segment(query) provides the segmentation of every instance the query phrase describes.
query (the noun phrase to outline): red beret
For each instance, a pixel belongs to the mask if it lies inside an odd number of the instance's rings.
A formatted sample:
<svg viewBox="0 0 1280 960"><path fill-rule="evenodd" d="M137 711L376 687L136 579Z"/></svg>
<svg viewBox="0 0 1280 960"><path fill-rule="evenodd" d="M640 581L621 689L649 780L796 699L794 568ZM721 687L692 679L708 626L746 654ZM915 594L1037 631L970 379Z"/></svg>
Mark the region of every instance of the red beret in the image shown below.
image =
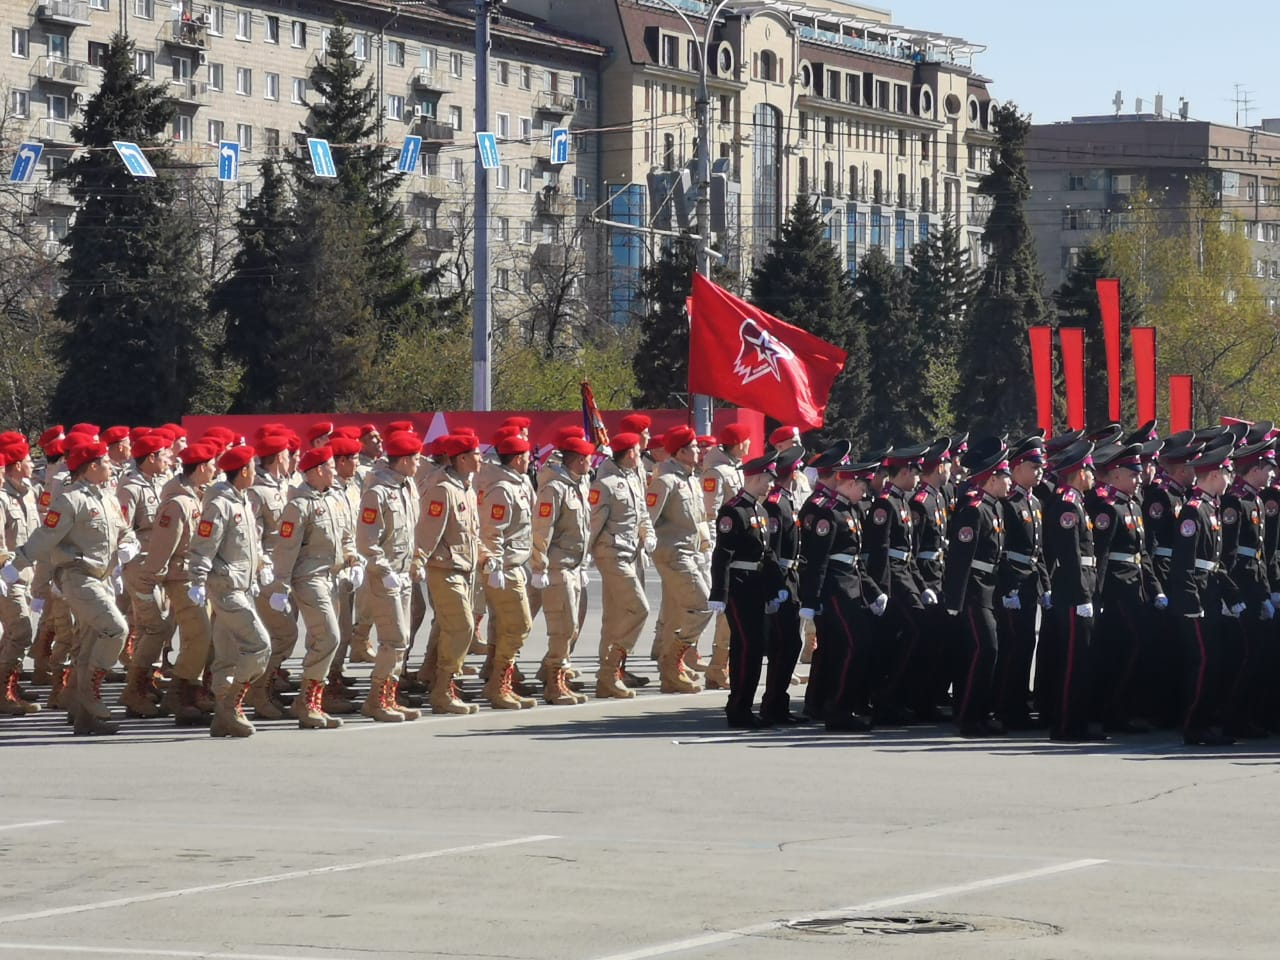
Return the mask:
<svg viewBox="0 0 1280 960"><path fill-rule="evenodd" d="M667 431L663 439L663 445L668 452L673 455L682 449L691 445L697 440L697 435L691 427L681 425Z"/></svg>
<svg viewBox="0 0 1280 960"><path fill-rule="evenodd" d="M623 417L620 423L622 431L632 433L638 434L651 427L652 423L652 418L647 415L639 413L632 413Z"/></svg>
<svg viewBox="0 0 1280 960"><path fill-rule="evenodd" d="M277 433L287 435L289 431L288 427L280 423L268 423L259 426L255 432L255 441L260 440L267 435ZM206 432L206 436L214 434L215 430L221 432L221 428L211 428Z"/></svg>
<svg viewBox="0 0 1280 960"><path fill-rule="evenodd" d="M305 431L308 442L311 442L321 437L332 433L334 429L334 424L329 421L320 421L309 426Z"/></svg>
<svg viewBox="0 0 1280 960"><path fill-rule="evenodd" d="M229 472L239 471L252 461L256 454L255 448L248 445L243 445L229 448L221 457L218 462L219 469Z"/></svg>
<svg viewBox="0 0 1280 960"><path fill-rule="evenodd" d="M332 435L334 437L341 437L352 440L358 441L362 435L360 427L349 425L335 428Z"/></svg>
<svg viewBox="0 0 1280 960"><path fill-rule="evenodd" d="M518 426L512 425L506 425L499 428L493 435L492 441L495 446L503 439L519 435L521 430Z"/></svg>
<svg viewBox="0 0 1280 960"><path fill-rule="evenodd" d="M588 457L594 455L596 451L596 446L582 438L573 437L563 438L558 447L563 453L573 453Z"/></svg>
<svg viewBox="0 0 1280 960"><path fill-rule="evenodd" d="M503 427L514 426L521 430L529 429L532 422L529 417L519 416L512 416L505 419L502 424Z"/></svg>
<svg viewBox="0 0 1280 960"><path fill-rule="evenodd" d="M102 441L109 445L122 441L130 437L130 428L126 426L112 426L105 431L102 435Z"/></svg>
<svg viewBox="0 0 1280 960"><path fill-rule="evenodd" d="M106 445L99 442L90 442L76 445L67 455L68 468L73 472L79 469L86 464L106 456L107 452Z"/></svg>
<svg viewBox="0 0 1280 960"><path fill-rule="evenodd" d="M585 440L587 436L585 429L579 425L570 425L559 429L556 435L557 443L571 437Z"/></svg>
<svg viewBox="0 0 1280 960"><path fill-rule="evenodd" d="M179 455L181 462L186 466L198 465L213 460L218 454L218 448L204 443L195 443L184 448Z"/></svg>
<svg viewBox="0 0 1280 960"><path fill-rule="evenodd" d="M64 440L64 452L69 453L74 448L98 442L97 437L82 433L70 433Z"/></svg>
<svg viewBox="0 0 1280 960"><path fill-rule="evenodd" d="M731 423L722 428L719 434L719 442L725 446L733 446L742 443L750 438L750 430L745 424L739 423Z"/></svg>
<svg viewBox="0 0 1280 960"><path fill-rule="evenodd" d="M206 431L206 436L212 436L217 437L228 443L232 442L237 435L234 431L224 426L218 425L210 426Z"/></svg>
<svg viewBox="0 0 1280 960"><path fill-rule="evenodd" d="M178 424L174 423L167 423L162 425L162 429L166 430L174 439L182 438L186 438L188 434L185 428Z"/></svg>
<svg viewBox="0 0 1280 960"><path fill-rule="evenodd" d="M459 426L453 428L451 432L452 435L466 435L475 437L479 437L475 428L471 426Z"/></svg>
<svg viewBox="0 0 1280 960"><path fill-rule="evenodd" d="M471 452L479 451L479 440L474 436L462 434L452 434L441 438L440 442L443 455L450 457L456 457Z"/></svg>
<svg viewBox="0 0 1280 960"><path fill-rule="evenodd" d="M377 427L371 423L367 423L358 427L357 430L358 431L353 439L359 439L372 434L378 433Z"/></svg>
<svg viewBox="0 0 1280 960"><path fill-rule="evenodd" d="M57 440L61 440L65 438L65 433L63 425L55 425L45 430L40 436L36 444L42 448Z"/></svg>
<svg viewBox="0 0 1280 960"><path fill-rule="evenodd" d="M658 434L656 435L652 435L648 444L645 450L651 450L665 447L665 434Z"/></svg>
<svg viewBox="0 0 1280 960"><path fill-rule="evenodd" d="M3 446L3 454L9 464L25 459L30 454L30 447L25 439L20 438L7 443Z"/></svg>
<svg viewBox="0 0 1280 960"><path fill-rule="evenodd" d="M282 433L269 433L258 440L257 447L257 455L263 457L270 457L290 448L290 436Z"/></svg>
<svg viewBox="0 0 1280 960"><path fill-rule="evenodd" d="M390 435L383 447L388 457L402 457L420 453L423 445L422 439L415 434L407 431L396 431Z"/></svg>
<svg viewBox="0 0 1280 960"><path fill-rule="evenodd" d="M798 428L794 426L783 426L773 431L770 436L770 444L777 446L789 440L799 438L800 432Z"/></svg>
<svg viewBox="0 0 1280 960"><path fill-rule="evenodd" d="M139 438L132 446L131 454L134 459L142 459L160 450L168 449L169 443L164 436L152 433Z"/></svg>
<svg viewBox="0 0 1280 960"><path fill-rule="evenodd" d="M60 457L65 455L66 442L65 439L58 438L50 441L44 444L42 448L47 458L50 457Z"/></svg>
<svg viewBox="0 0 1280 960"><path fill-rule="evenodd" d="M359 455L362 448L359 440L343 437L335 437L329 444L334 457L346 457Z"/></svg>
<svg viewBox="0 0 1280 960"><path fill-rule="evenodd" d="M0 450L0 469L6 468L12 460L7 450Z"/></svg>
<svg viewBox="0 0 1280 960"><path fill-rule="evenodd" d="M301 439L297 433L289 430L286 435L288 443L288 449L292 451L298 451L301 446Z"/></svg>
<svg viewBox="0 0 1280 960"><path fill-rule="evenodd" d="M392 422L388 426L387 433L400 432L414 432L414 426L413 421L401 420Z"/></svg>
<svg viewBox="0 0 1280 960"><path fill-rule="evenodd" d="M100 428L96 425L88 423L78 423L71 428L67 433L74 434L79 434L88 435L96 437L100 432Z"/></svg>
<svg viewBox="0 0 1280 960"><path fill-rule="evenodd" d="M503 456L525 453L530 452L530 445L528 441L519 436L509 436L501 438L496 444L496 447L499 454Z"/></svg>
<svg viewBox="0 0 1280 960"><path fill-rule="evenodd" d="M140 438L153 432L152 428L144 426L135 426L130 430L129 435L131 440L136 443Z"/></svg>
<svg viewBox="0 0 1280 960"><path fill-rule="evenodd" d="M178 438L167 427L159 427L148 431L144 436L154 436L163 439L166 444L171 444Z"/></svg>
<svg viewBox="0 0 1280 960"><path fill-rule="evenodd" d="M610 446L614 453L621 453L634 448L640 443L641 439L639 434L632 432L624 432L613 435Z"/></svg>
<svg viewBox="0 0 1280 960"><path fill-rule="evenodd" d="M716 437L712 435L699 435L696 437L697 443L701 446L712 446L717 445L718 441Z"/></svg>
<svg viewBox="0 0 1280 960"><path fill-rule="evenodd" d="M298 468L300 472L304 473L327 462L331 462L333 458L333 451L330 445L324 445L312 448L303 453Z"/></svg>

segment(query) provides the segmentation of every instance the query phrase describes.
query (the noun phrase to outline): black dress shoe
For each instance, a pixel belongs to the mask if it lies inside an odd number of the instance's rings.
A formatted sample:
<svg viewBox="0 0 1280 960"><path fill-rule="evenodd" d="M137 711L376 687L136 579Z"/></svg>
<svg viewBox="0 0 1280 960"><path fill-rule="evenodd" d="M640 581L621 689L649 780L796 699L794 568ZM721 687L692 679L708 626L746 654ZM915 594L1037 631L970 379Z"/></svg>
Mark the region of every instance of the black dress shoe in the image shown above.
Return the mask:
<svg viewBox="0 0 1280 960"><path fill-rule="evenodd" d="M807 718L787 712L780 714L760 715L760 721L763 726L789 726L802 725L811 722Z"/></svg>
<svg viewBox="0 0 1280 960"><path fill-rule="evenodd" d="M727 716L727 724L730 728L737 729L757 729L761 728L762 724L759 718L753 712L738 716Z"/></svg>
<svg viewBox="0 0 1280 960"><path fill-rule="evenodd" d="M847 714L828 717L825 722L825 729L832 732L870 732L872 728L872 722L866 718L855 714Z"/></svg>

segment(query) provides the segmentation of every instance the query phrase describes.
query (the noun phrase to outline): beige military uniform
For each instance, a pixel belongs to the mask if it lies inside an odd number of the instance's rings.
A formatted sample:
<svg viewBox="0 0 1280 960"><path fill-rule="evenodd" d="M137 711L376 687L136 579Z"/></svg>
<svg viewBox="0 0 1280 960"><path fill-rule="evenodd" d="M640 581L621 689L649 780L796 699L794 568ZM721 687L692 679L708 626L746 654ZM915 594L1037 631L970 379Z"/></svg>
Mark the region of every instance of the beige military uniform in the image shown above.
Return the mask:
<svg viewBox="0 0 1280 960"><path fill-rule="evenodd" d="M477 495L468 481L449 467L435 473L435 482L424 493L417 533L417 547L425 558L428 593L434 613L435 669L427 679L434 691L439 683L447 687L462 667L474 633L473 587L479 555L479 524Z"/></svg>
<svg viewBox="0 0 1280 960"><path fill-rule="evenodd" d="M584 591L583 576L586 570L587 544L590 528L589 494L581 480L572 476L563 466L556 466L541 483L532 524L531 568L535 574L547 574L550 583L542 590L542 606L548 629L548 650L544 663L549 668L566 666L579 633L579 613Z"/></svg>
<svg viewBox="0 0 1280 960"><path fill-rule="evenodd" d="M269 565L278 542L280 518L290 497L290 488L297 478L289 476L277 478L260 471L247 494L253 507L263 555ZM298 627L295 617L273 610L269 605L270 592L264 589L257 594L256 603L259 616L271 640L272 650L264 681L268 686L279 666L292 654L298 638ZM269 569L264 574L261 585L264 586L273 578Z"/></svg>
<svg viewBox="0 0 1280 960"><path fill-rule="evenodd" d="M705 519L705 505L695 478L685 466L672 458L661 465L649 481L646 502L657 542L653 558L662 583L665 633L659 640L660 663L669 656L681 657L687 647L695 647L712 615L708 607L710 583L700 558L711 547L710 529Z"/></svg>
<svg viewBox="0 0 1280 960"><path fill-rule="evenodd" d="M0 622L3 626L3 636L0 640L0 686L4 685L10 672L20 669L34 636L34 616L31 609L31 587L34 576L34 570L24 569L17 583L7 586L0 598ZM0 490L0 507L3 511L4 532L3 541L3 562L10 560L41 523L35 490L30 484L21 490L6 478Z"/></svg>
<svg viewBox="0 0 1280 960"><path fill-rule="evenodd" d="M378 636L378 648L373 669L374 686L389 680L398 680L402 656L409 641L411 575L414 552L414 533L418 518L418 501L412 480L392 470L388 465L378 464L371 472L369 485L362 497L356 537L357 550L367 560L366 581L370 614ZM393 573L397 582L389 587L386 581Z"/></svg>
<svg viewBox="0 0 1280 960"><path fill-rule="evenodd" d="M61 683L60 677L68 664L75 638L75 629L70 610L57 587L53 583L53 567L44 561L38 561L35 567L31 590L32 597L44 600L44 609L40 623L41 629L49 629L53 634L49 662L55 686ZM54 498L69 481L70 475L65 459L55 464L52 470L48 471L37 501L39 515L42 522ZM55 697L51 694L51 705Z"/></svg>
<svg viewBox="0 0 1280 960"><path fill-rule="evenodd" d="M480 519L481 556L485 579L484 592L487 606L494 619L496 648L494 652L494 672L500 673L513 664L531 629L531 619L524 568L531 555L532 488L527 476L501 464L490 467L491 483L485 487ZM498 587L488 581L494 571L501 572L503 584Z"/></svg>
<svg viewBox="0 0 1280 960"><path fill-rule="evenodd" d="M338 575L338 618L340 642L334 656L330 671L332 676L340 676L352 641L357 616L356 607L368 588L362 579L358 591L354 586L349 568ZM334 485L329 492L346 534L354 545L361 497L360 482L358 476L348 480L335 476ZM371 617L366 616L363 640L367 647L371 623Z"/></svg>
<svg viewBox="0 0 1280 960"><path fill-rule="evenodd" d="M173 667L174 678L197 686L201 684L203 672L209 664L212 645L212 629L207 606L194 603L187 594L190 585L189 554L191 539L199 523L202 510L203 490L195 488L180 476L170 480L161 490L159 507L140 572L141 582L148 587L161 590L169 605L179 638L178 654Z"/></svg>
<svg viewBox="0 0 1280 960"><path fill-rule="evenodd" d="M645 536L650 530L650 521L638 474L618 468L612 460L606 460L589 491L590 522L588 547L600 576L602 601L601 652L602 663L609 656L609 647L618 647L625 655L632 652L649 612L649 608L639 571L644 553Z"/></svg>
<svg viewBox="0 0 1280 960"><path fill-rule="evenodd" d="M144 572L149 545L159 511L164 480L160 477L149 478L136 471L127 476L117 487L116 494L123 516L134 532L141 547L141 553L123 567L125 587L129 594L134 623L139 631L130 666L149 671L159 659L164 646L173 636L174 626L168 615L168 602Z"/></svg>
<svg viewBox="0 0 1280 960"><path fill-rule="evenodd" d="M301 679L324 682L340 640L337 612L337 574L358 561L353 540L344 526L344 509L336 497L303 483L287 504L281 516L273 562L277 582L267 593L286 592L300 612L306 628L305 650Z"/></svg>
<svg viewBox="0 0 1280 960"><path fill-rule="evenodd" d="M271 654L271 641L255 607L254 598L259 593L263 562L253 506L247 495L225 481L212 484L205 493L201 517L189 546L188 567L192 585L205 585L214 611L212 635L214 658L212 667L214 693L221 699L236 689L251 685L265 676Z"/></svg>

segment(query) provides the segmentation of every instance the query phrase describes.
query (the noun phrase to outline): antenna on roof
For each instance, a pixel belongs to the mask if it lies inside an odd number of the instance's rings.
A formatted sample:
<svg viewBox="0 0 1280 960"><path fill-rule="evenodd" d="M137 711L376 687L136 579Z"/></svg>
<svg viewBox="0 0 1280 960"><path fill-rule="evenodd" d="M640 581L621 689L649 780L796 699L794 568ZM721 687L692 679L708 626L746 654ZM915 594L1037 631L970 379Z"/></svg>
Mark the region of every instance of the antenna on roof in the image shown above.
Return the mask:
<svg viewBox="0 0 1280 960"><path fill-rule="evenodd" d="M1115 114L1118 118L1123 108L1124 102L1122 91L1117 90L1112 102L1115 109Z"/></svg>
<svg viewBox="0 0 1280 960"><path fill-rule="evenodd" d="M1178 114L1181 120L1186 121L1189 116L1189 101L1184 97L1180 97Z"/></svg>

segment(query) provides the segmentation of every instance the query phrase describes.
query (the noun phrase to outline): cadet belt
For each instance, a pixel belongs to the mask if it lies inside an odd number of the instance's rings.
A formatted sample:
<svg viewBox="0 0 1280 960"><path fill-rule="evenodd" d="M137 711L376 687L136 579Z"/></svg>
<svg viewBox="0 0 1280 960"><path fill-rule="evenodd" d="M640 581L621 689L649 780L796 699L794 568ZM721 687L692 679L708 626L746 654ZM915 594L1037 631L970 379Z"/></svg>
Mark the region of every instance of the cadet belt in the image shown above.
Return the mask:
<svg viewBox="0 0 1280 960"><path fill-rule="evenodd" d="M1196 559L1195 562L1195 568L1211 572L1215 571L1219 568L1219 564L1215 561Z"/></svg>
<svg viewBox="0 0 1280 960"><path fill-rule="evenodd" d="M851 566L855 564L857 559L854 555L848 554L831 554L828 559L831 561L847 564Z"/></svg>
<svg viewBox="0 0 1280 960"><path fill-rule="evenodd" d="M1258 556L1258 552L1255 548L1243 547L1237 547L1236 552L1237 556L1249 558L1255 558Z"/></svg>
<svg viewBox="0 0 1280 960"><path fill-rule="evenodd" d="M1007 551L1005 555L1007 559L1017 563L1028 565L1034 565L1036 561L1036 557L1017 552Z"/></svg>
<svg viewBox="0 0 1280 960"><path fill-rule="evenodd" d="M1171 558L1173 554L1172 548L1166 547L1156 547L1153 551L1154 556L1165 558Z"/></svg>
<svg viewBox="0 0 1280 960"><path fill-rule="evenodd" d="M937 551L932 551L922 552L917 555L917 560L932 561L940 561L943 555L943 551L939 550Z"/></svg>
<svg viewBox="0 0 1280 960"><path fill-rule="evenodd" d="M902 561L907 561L911 559L911 554L909 551L899 549L891 548L886 552L890 558Z"/></svg>
<svg viewBox="0 0 1280 960"><path fill-rule="evenodd" d="M791 570L796 564L796 562L792 560L782 559L778 559L777 563L780 568L784 570Z"/></svg>
<svg viewBox="0 0 1280 960"><path fill-rule="evenodd" d="M994 564L984 562L982 561L974 560L970 562L972 568L985 573L990 573L994 572L995 568Z"/></svg>
<svg viewBox="0 0 1280 960"><path fill-rule="evenodd" d="M730 569L749 571L757 571L761 569L761 562L735 561L731 561L728 565Z"/></svg>
<svg viewBox="0 0 1280 960"><path fill-rule="evenodd" d="M1107 554L1107 560L1126 563L1137 565L1141 564L1141 554L1129 554L1112 552Z"/></svg>
<svg viewBox="0 0 1280 960"><path fill-rule="evenodd" d="M1092 568L1096 567L1096 558L1092 557L1080 557L1080 566L1083 568Z"/></svg>

